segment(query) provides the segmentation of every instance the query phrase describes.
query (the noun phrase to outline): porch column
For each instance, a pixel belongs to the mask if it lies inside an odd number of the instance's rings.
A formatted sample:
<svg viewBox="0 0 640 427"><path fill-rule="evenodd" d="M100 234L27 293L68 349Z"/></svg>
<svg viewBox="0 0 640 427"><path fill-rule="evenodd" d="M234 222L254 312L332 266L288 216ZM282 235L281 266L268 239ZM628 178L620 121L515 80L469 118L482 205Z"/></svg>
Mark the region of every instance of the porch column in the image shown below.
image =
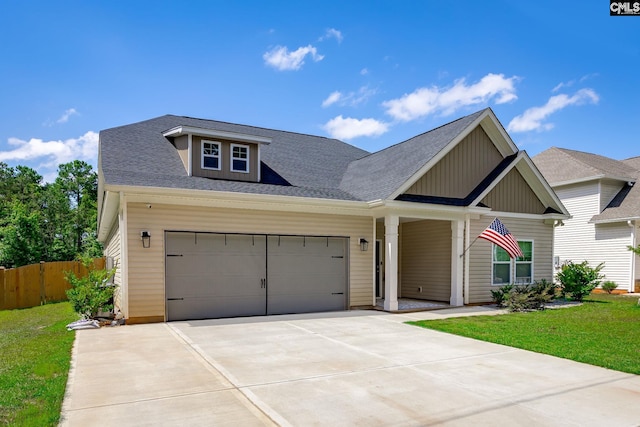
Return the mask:
<svg viewBox="0 0 640 427"><path fill-rule="evenodd" d="M388 311L396 311L398 308L397 294L398 282L398 235L399 217L394 215L387 215L385 218L385 289L384 310Z"/></svg>
<svg viewBox="0 0 640 427"><path fill-rule="evenodd" d="M464 257L461 257L464 251L464 239L465 221L461 220L451 220L452 238L451 261L451 283L450 306L460 306L464 305L463 295Z"/></svg>

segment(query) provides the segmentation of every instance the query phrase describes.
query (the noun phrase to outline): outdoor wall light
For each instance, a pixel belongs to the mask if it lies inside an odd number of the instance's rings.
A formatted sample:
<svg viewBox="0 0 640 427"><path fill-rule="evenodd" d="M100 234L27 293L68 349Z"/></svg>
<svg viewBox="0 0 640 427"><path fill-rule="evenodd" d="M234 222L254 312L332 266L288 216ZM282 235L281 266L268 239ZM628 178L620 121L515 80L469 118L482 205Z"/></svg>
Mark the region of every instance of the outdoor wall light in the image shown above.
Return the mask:
<svg viewBox="0 0 640 427"><path fill-rule="evenodd" d="M140 235L142 240L143 248L149 248L150 246L150 240L151 236L149 232L147 231L141 231Z"/></svg>
<svg viewBox="0 0 640 427"><path fill-rule="evenodd" d="M360 238L359 241L361 251L367 251L368 249L369 242L365 239L364 238Z"/></svg>

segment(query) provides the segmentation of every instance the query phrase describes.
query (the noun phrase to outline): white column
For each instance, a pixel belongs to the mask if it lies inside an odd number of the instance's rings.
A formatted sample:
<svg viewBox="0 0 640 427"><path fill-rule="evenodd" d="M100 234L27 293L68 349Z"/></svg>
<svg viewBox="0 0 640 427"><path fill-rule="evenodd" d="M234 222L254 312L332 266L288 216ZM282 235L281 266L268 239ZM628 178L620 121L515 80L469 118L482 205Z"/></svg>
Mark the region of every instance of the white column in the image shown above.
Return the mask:
<svg viewBox="0 0 640 427"><path fill-rule="evenodd" d="M398 235L399 217L394 215L387 215L385 218L385 289L384 310L388 311L396 311L398 308L397 293L398 289Z"/></svg>
<svg viewBox="0 0 640 427"><path fill-rule="evenodd" d="M455 306L460 306L464 305L463 296L463 284L464 262L464 257L461 257L464 251L464 220L451 220L452 237L451 260L451 284L450 305Z"/></svg>

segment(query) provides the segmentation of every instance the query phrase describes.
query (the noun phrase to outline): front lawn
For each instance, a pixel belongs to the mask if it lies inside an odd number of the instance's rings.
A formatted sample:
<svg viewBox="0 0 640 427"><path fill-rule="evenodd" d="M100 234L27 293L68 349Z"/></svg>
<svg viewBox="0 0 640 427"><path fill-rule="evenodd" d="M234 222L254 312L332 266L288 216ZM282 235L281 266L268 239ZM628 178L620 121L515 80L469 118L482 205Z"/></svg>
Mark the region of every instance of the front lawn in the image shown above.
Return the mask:
<svg viewBox="0 0 640 427"><path fill-rule="evenodd" d="M0 425L33 426L54 426L58 424L70 365L71 351L75 334L66 330L65 326L79 318L73 311L70 304L65 302L26 309L0 311L0 391Z"/></svg>
<svg viewBox="0 0 640 427"><path fill-rule="evenodd" d="M477 316L427 321L407 322L414 325L541 353L547 354L629 373L640 374L640 308L637 297L618 295L595 294L586 298L581 306L548 310L538 312L516 313L493 316Z"/></svg>

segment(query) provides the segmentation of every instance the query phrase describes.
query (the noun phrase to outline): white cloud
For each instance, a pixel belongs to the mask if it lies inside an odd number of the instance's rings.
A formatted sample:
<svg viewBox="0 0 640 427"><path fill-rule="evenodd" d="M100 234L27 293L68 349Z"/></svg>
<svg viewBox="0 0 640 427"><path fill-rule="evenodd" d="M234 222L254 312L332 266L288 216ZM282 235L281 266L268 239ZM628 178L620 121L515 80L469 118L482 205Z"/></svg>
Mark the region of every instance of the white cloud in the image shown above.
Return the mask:
<svg viewBox="0 0 640 427"><path fill-rule="evenodd" d="M363 136L378 136L388 132L389 124L373 119L363 119L345 118L341 115L332 119L322 127L331 135L331 137L343 140L348 140Z"/></svg>
<svg viewBox="0 0 640 427"><path fill-rule="evenodd" d="M330 94L322 103L322 107L327 107L336 103L342 106L349 106L354 107L366 101L377 93L377 89L372 89L367 86L363 86L357 91L352 91L347 94L337 91Z"/></svg>
<svg viewBox="0 0 640 427"><path fill-rule="evenodd" d="M333 91L322 103L322 107L325 108L339 101L342 97L342 93L338 91Z"/></svg>
<svg viewBox="0 0 640 427"><path fill-rule="evenodd" d="M360 72L360 74L364 76L364 75L368 75L369 74L369 70L367 68L363 68Z"/></svg>
<svg viewBox="0 0 640 427"><path fill-rule="evenodd" d="M36 161L41 163L39 168L50 169L56 169L60 164L69 162L76 159L86 161L95 165L98 153L98 144L99 136L96 132L88 131L82 136L65 140L59 140L43 141L42 139L32 138L27 141L12 137L8 139L8 144L14 149L7 151L0 151L0 161L32 162Z"/></svg>
<svg viewBox="0 0 640 427"><path fill-rule="evenodd" d="M502 74L494 74L490 73L474 84L467 85L465 78L457 79L451 87L440 87L436 86L420 88L409 94L406 94L399 98L383 102L387 114L400 121L411 121L432 114L439 113L445 115L451 114L459 109L467 106L487 103L492 98L496 104L506 103L517 99L515 91L515 83L519 78L515 76L507 78Z"/></svg>
<svg viewBox="0 0 640 427"><path fill-rule="evenodd" d="M510 132L525 132L534 130L539 131L549 130L553 128L553 123L543 123L550 115L571 105L596 104L599 102L599 97L594 90L586 88L578 91L572 96L561 94L550 97L546 104L542 106L529 108L522 114L513 118L506 129Z"/></svg>
<svg viewBox="0 0 640 427"><path fill-rule="evenodd" d="M585 81L598 76L598 74L596 73L590 73L592 74L587 74L583 76L578 79L574 79L566 82L561 82L556 85L552 90L552 94L553 93L557 92L564 87L570 87L579 82L579 83L583 83Z"/></svg>
<svg viewBox="0 0 640 427"><path fill-rule="evenodd" d="M277 46L263 55L266 64L281 71L290 70L299 70L304 63L304 60L307 55L310 55L313 61L317 62L322 60L325 56L317 54L317 49L311 45L304 47L300 47L294 51L289 51L287 47L281 46Z"/></svg>
<svg viewBox="0 0 640 427"><path fill-rule="evenodd" d="M79 114L75 108L71 108L66 110L63 114L56 122L59 123L66 123L72 115L79 115Z"/></svg>
<svg viewBox="0 0 640 427"><path fill-rule="evenodd" d="M341 43L343 39L343 35L342 35L341 31L337 30L333 28L330 28L326 30L325 35L319 38L319 41L323 41L327 39L334 38L336 39L338 43Z"/></svg>

